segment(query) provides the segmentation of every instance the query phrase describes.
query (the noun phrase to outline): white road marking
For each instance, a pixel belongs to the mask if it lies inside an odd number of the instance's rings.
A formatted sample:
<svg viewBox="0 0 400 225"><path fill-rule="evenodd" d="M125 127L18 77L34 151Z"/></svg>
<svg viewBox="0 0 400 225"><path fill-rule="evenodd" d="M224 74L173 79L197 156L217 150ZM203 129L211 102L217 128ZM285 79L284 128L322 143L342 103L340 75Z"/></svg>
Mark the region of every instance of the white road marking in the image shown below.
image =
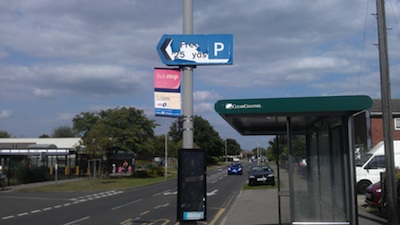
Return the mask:
<svg viewBox="0 0 400 225"><path fill-rule="evenodd" d="M64 206L65 207L73 205L91 200L107 197L123 193L123 191L119 191L111 190L112 191L107 191L89 195L68 199L73 202L62 204L64 205L58 205L41 209L33 210L29 212L27 212L16 214L16 216L23 216L31 214L34 214L42 212L60 208ZM15 218L15 215L11 215L3 217L2 216L2 220L5 220ZM28 198L30 199L51 200L59 200L61 199L41 198ZM127 204L126 205L132 204L138 201L138 200ZM82 219L87 219L90 217L86 217ZM67 199L63 199L61 200L65 200ZM119 206L122 207L124 206ZM78 221L73 221L76 222Z"/></svg>
<svg viewBox="0 0 400 225"><path fill-rule="evenodd" d="M138 202L143 201L143 199L139 199L134 201L121 205L111 208L111 210L114 210L122 208L128 206L132 204L134 204Z"/></svg>
<svg viewBox="0 0 400 225"><path fill-rule="evenodd" d="M91 217L88 216L83 218L67 223L62 225L69 225L76 224L78 222L89 219Z"/></svg>
<svg viewBox="0 0 400 225"><path fill-rule="evenodd" d="M34 210L29 213L33 214L38 213L42 211L40 210Z"/></svg>

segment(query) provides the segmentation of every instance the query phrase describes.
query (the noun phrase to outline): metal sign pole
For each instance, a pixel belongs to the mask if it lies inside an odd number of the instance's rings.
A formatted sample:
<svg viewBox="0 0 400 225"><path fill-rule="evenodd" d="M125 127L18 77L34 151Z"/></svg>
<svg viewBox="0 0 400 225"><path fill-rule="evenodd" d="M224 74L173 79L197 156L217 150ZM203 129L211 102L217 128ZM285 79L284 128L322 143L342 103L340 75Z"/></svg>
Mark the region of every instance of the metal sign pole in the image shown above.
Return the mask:
<svg viewBox="0 0 400 225"><path fill-rule="evenodd" d="M193 149L193 67L189 66L185 66L182 68L183 72L183 138L183 149ZM183 34L193 34L193 0L183 0Z"/></svg>
<svg viewBox="0 0 400 225"><path fill-rule="evenodd" d="M182 124L183 132L183 149L193 149L193 67L185 66L182 68L183 72L183 126ZM193 0L183 0L183 34L193 34ZM197 221L181 221L180 224L197 224Z"/></svg>

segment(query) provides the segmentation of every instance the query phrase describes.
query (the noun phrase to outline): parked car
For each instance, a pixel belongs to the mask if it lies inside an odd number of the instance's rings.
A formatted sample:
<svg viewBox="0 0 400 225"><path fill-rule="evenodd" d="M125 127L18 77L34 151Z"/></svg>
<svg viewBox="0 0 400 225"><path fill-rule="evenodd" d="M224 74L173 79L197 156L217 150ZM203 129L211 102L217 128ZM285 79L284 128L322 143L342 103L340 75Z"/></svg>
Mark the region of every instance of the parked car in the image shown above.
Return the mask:
<svg viewBox="0 0 400 225"><path fill-rule="evenodd" d="M275 179L274 172L269 166L263 165L259 165L261 166L254 166L250 169L248 177L248 185L250 186L258 184L268 184L274 186L275 184Z"/></svg>
<svg viewBox="0 0 400 225"><path fill-rule="evenodd" d="M228 175L242 175L243 170L242 165L238 162L232 162L232 163L228 165L227 170Z"/></svg>
<svg viewBox="0 0 400 225"><path fill-rule="evenodd" d="M373 207L380 208L382 204L381 203L381 183L380 181L378 182L370 185L366 188L365 197L365 201L368 205Z"/></svg>

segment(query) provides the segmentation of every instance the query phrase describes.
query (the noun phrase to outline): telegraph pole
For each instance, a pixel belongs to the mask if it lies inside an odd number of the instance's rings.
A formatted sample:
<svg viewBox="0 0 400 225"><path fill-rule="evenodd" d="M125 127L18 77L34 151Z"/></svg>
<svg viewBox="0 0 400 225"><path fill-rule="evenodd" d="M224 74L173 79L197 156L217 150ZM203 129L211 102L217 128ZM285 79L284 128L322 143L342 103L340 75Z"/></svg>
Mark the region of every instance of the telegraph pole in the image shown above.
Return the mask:
<svg viewBox="0 0 400 225"><path fill-rule="evenodd" d="M391 98L390 79L388 58L387 37L387 32L385 16L385 11L384 0L376 0L377 15L379 47L379 55L381 82L382 115L383 119L384 139L386 166L386 187L384 191L386 192L388 223L391 224L399 224L399 214L398 216L399 208L397 202L397 191L395 179L395 172L393 138L393 121L391 106Z"/></svg>

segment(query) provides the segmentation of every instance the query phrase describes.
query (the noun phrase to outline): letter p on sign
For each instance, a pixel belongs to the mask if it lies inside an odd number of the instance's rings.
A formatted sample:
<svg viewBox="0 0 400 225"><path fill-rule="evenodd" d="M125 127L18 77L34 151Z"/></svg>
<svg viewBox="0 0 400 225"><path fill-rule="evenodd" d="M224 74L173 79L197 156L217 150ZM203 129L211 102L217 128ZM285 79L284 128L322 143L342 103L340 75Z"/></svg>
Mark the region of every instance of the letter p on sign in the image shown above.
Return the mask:
<svg viewBox="0 0 400 225"><path fill-rule="evenodd" d="M220 52L224 50L224 44L220 42L215 42L214 45L214 56L217 56L218 54L218 52Z"/></svg>

